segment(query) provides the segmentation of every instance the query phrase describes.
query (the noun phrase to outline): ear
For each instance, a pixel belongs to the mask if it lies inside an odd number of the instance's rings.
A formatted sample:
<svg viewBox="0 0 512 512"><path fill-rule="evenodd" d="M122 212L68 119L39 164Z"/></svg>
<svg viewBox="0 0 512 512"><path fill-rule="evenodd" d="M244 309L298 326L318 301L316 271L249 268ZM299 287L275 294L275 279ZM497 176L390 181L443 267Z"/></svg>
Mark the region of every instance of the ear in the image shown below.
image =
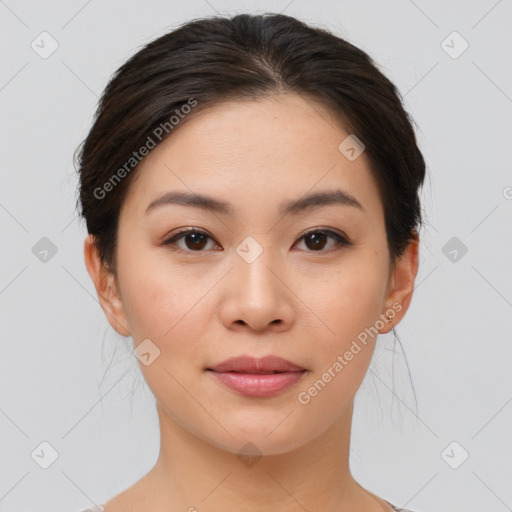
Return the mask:
<svg viewBox="0 0 512 512"><path fill-rule="evenodd" d="M414 232L413 238L404 251L401 257L396 260L395 268L391 272L387 295L385 300L387 308L382 317L385 323L385 328L381 330L382 334L389 332L393 327L399 323L404 316L408 309L411 301L416 277L418 269L419 243L419 237L417 232ZM388 313L392 318L390 323L385 317Z"/></svg>
<svg viewBox="0 0 512 512"><path fill-rule="evenodd" d="M101 307L106 315L111 326L122 336L130 336L131 333L127 326L128 324L124 308L114 275L111 271L107 269L101 260L99 254L93 235L88 234L84 242L84 257L87 270L95 286Z"/></svg>

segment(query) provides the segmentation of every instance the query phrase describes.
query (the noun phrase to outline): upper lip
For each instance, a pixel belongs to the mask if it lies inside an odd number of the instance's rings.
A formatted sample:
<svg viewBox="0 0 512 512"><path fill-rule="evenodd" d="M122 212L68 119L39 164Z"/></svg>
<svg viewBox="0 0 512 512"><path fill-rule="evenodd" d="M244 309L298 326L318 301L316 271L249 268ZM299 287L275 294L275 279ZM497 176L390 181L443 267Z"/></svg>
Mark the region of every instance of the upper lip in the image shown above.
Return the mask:
<svg viewBox="0 0 512 512"><path fill-rule="evenodd" d="M218 372L242 372L247 373L270 372L274 371L283 372L305 371L305 368L299 366L294 364L289 361L277 356L272 355L261 358L257 358L243 354L242 356L232 357L214 366L207 368L207 370L212 370Z"/></svg>

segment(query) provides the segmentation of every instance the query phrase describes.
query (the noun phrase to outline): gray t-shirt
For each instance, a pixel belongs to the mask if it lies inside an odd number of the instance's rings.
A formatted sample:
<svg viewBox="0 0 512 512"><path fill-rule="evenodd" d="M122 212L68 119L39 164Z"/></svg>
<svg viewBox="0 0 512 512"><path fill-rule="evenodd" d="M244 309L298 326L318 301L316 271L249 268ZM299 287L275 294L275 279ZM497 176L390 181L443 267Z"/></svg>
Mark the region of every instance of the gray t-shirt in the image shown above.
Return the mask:
<svg viewBox="0 0 512 512"><path fill-rule="evenodd" d="M104 505L105 504L99 504L101 505L94 506L86 509L81 512L105 512ZM399 508L394 505L386 500L385 501L397 512L414 512L410 510L409 509Z"/></svg>

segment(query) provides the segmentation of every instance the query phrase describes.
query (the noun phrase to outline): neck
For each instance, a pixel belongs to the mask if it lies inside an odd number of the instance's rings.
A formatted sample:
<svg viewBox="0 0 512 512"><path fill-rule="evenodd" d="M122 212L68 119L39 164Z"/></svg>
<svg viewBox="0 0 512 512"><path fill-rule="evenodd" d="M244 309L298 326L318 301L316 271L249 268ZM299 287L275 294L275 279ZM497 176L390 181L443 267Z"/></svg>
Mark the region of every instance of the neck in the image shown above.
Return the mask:
<svg viewBox="0 0 512 512"><path fill-rule="evenodd" d="M247 510L253 512L275 510L277 505L280 512L295 512L300 509L311 510L341 510L349 512L360 510L363 505L368 512L379 512L391 510L384 502L361 487L351 476L349 466L350 437L353 408L352 402L337 421L320 436L292 451L277 455L268 455L251 460L239 458L236 453L231 453L195 436L175 422L161 406L157 406L159 417L161 440L159 457L155 465L142 481L146 503L149 495L155 500L154 509L197 511L222 510L226 512Z"/></svg>

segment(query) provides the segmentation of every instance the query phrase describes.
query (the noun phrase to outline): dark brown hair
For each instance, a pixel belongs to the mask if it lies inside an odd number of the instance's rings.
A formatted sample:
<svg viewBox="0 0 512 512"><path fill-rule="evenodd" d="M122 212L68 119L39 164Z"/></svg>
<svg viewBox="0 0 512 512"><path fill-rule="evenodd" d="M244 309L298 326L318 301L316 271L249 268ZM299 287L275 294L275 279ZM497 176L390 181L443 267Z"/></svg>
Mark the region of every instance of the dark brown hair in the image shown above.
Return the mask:
<svg viewBox="0 0 512 512"><path fill-rule="evenodd" d="M392 263L401 255L422 222L419 191L425 176L425 162L419 149L409 115L404 109L399 91L365 52L326 30L312 27L290 16L269 13L261 15L241 14L230 18L214 17L193 20L147 44L116 71L107 85L99 102L92 129L74 154L80 180L78 201L89 233L94 236L102 261L115 274L115 251L120 208L136 172L139 157L138 149L159 143L172 134L173 117L181 124L202 109L224 100L254 99L282 92L294 92L322 102L342 123L348 133L353 134L362 142L383 202L387 240Z"/></svg>

